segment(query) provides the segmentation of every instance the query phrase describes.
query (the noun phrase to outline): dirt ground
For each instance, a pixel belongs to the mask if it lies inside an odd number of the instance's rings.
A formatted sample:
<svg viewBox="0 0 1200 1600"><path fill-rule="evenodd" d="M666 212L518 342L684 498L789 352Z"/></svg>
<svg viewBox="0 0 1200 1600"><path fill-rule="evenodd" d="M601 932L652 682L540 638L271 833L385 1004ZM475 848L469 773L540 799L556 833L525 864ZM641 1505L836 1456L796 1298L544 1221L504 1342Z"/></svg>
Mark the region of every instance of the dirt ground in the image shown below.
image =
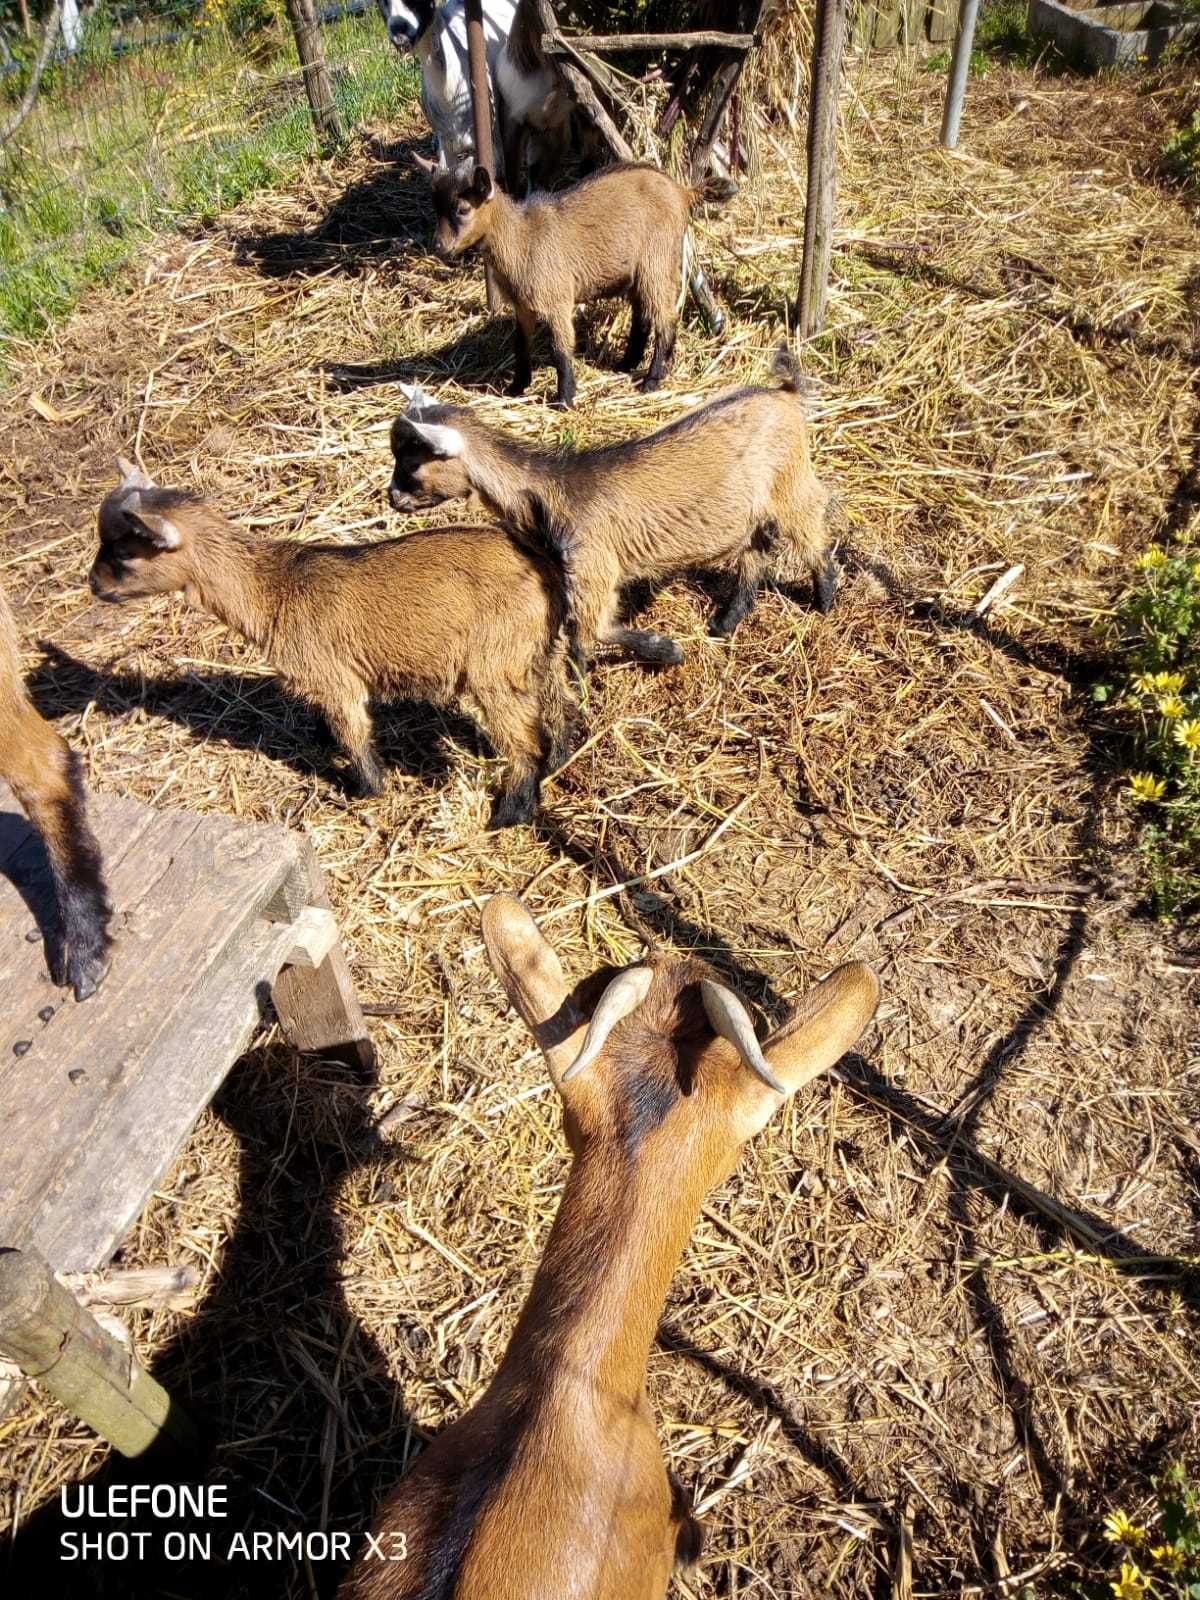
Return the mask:
<svg viewBox="0 0 1200 1600"><path fill-rule="evenodd" d="M1200 1216L1195 960L1139 915L1131 861L1135 826L1091 688L1104 671L1103 616L1136 550L1191 518L1200 229L1149 171L1164 112L1136 86L996 70L972 85L959 155L936 148L942 78L893 62L855 67L847 95L840 235L827 333L801 353L819 386L815 462L845 505L841 593L827 618L800 596L772 592L729 644L707 634L721 579L682 579L634 604L687 651L678 671L605 666L590 681L587 741L551 786L536 828L484 833L495 763L468 724L410 706L380 716L392 781L383 800L349 801L323 768L312 718L221 625L174 602L105 610L85 590L96 508L118 451L137 452L160 482L207 489L263 536L363 540L404 531L386 503L388 426L412 377L533 439L590 442L644 432L733 381L765 380L796 269L803 142L781 122L758 128L759 174L700 226L700 249L731 318L721 339L686 325L673 380L647 399L611 369L623 322L589 313L576 415L548 411L549 371L524 401L507 401L508 325L485 318L481 272L432 257L426 181L404 163L422 128L405 120L194 238L171 240L35 351L0 403L0 574L23 628L36 700L82 752L95 790L306 828L317 845L363 1001L396 1005L375 1023L378 1081L298 1059L267 1030L203 1118L121 1253L123 1264L189 1263L200 1275L191 1304L128 1316L138 1350L216 1437L218 1467L247 1526L357 1530L412 1448L461 1412L495 1369L565 1177L565 1150L551 1089L482 957L478 906L499 888L521 892L576 976L655 947L699 951L770 1020L835 963L870 960L885 1000L858 1053L766 1131L707 1205L676 1277L650 1363L650 1388L670 1466L693 1488L710 1530L706 1557L678 1594L769 1599L891 1592L901 1531L912 1531L914 1594L1046 1592L1101 1573L1105 1510L1138 1505L1158 1464L1197 1456L1196 1279ZM0 1511L35 1568L59 1485L106 1471L104 1448L34 1393L0 1427ZM84 1592L306 1596L328 1592L333 1569L282 1564L180 1572L92 1570ZM1023 574L982 620L972 608L1015 563Z"/></svg>

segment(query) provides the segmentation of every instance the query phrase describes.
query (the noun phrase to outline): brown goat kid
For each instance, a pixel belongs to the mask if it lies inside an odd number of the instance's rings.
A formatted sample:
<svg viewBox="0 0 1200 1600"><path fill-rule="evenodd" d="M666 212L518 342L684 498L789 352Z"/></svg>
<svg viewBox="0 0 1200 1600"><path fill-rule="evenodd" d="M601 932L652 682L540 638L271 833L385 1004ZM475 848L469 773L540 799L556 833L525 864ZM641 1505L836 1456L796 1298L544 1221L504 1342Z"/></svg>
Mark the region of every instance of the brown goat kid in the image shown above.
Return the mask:
<svg viewBox="0 0 1200 1600"><path fill-rule="evenodd" d="M381 1507L371 1540L344 1582L339 1600L412 1600L437 1595L462 1600L662 1600L674 1565L695 1560L702 1538L685 1493L667 1474L645 1386L645 1368L670 1283L708 1190L731 1174L746 1143L785 1101L850 1049L876 1009L879 984L865 965L846 965L809 992L789 1021L760 1047L742 1003L700 961L652 959L601 984L600 975L570 992L554 953L519 900L499 894L484 909L483 934L491 965L543 1054L561 1101L574 1162L532 1288L496 1375L475 1407L430 1444Z"/></svg>
<svg viewBox="0 0 1200 1600"><path fill-rule="evenodd" d="M640 387L648 392L659 387L673 354L682 295L685 237L693 204L703 191L684 188L656 167L622 163L609 167L556 195L537 194L520 203L496 188L484 166L471 173L442 173L434 180L435 250L448 259L480 244L500 289L513 306L515 373L509 393L523 395L532 377L530 339L538 322L547 325L557 379L556 408L567 409L574 403L575 383L572 364L575 306L613 295L628 295L634 320L620 370L636 370L653 333L653 355Z"/></svg>
<svg viewBox="0 0 1200 1600"><path fill-rule="evenodd" d="M392 504L409 511L473 493L496 515L534 535L546 536L560 547L570 587L571 626L586 656L604 645L621 647L649 662L677 665L683 658L678 644L657 633L626 628L616 621L621 587L637 580L660 580L685 568L733 568L734 593L713 623L715 633L729 635L756 604L759 587L768 576L787 582L808 576L820 611L828 612L838 584L826 520L829 492L812 471L802 380L785 351L774 366L781 388L741 388L696 409L646 438L586 451L537 452L479 421L466 409L435 405L414 390L408 412L393 423Z"/></svg>
<svg viewBox="0 0 1200 1600"><path fill-rule="evenodd" d="M529 820L538 807L541 778L565 758L569 734L564 662L562 573L553 559L528 549L501 529L443 528L363 547L252 540L204 499L156 486L140 471L121 461L123 483L104 498L99 517L100 547L89 579L95 594L114 603L182 590L189 605L210 612L256 645L295 691L323 713L332 735L349 755L362 791L380 794L384 776L373 746L370 698L405 697L444 706L457 702L475 717L509 767L490 822L493 829Z"/></svg>
<svg viewBox="0 0 1200 1600"><path fill-rule="evenodd" d="M48 963L54 983L70 985L78 1002L93 995L108 971L110 942L108 929L111 912L104 883L99 847L87 821L80 761L57 731L39 715L29 698L22 676L15 626L4 595L0 589L0 771L42 837L50 863L60 915L60 929L47 940Z"/></svg>

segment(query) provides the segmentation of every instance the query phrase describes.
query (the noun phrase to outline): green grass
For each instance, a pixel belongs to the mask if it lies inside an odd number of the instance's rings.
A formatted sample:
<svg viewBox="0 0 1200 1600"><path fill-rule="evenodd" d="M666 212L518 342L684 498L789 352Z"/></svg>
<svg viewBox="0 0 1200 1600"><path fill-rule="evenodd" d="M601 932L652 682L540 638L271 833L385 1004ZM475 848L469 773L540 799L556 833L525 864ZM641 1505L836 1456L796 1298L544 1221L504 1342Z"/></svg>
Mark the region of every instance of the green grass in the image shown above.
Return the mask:
<svg viewBox="0 0 1200 1600"><path fill-rule="evenodd" d="M32 115L0 163L0 370L13 340L36 338L67 317L87 288L118 273L147 240L171 228L213 218L261 188L284 184L315 151L314 132L291 35L277 20L250 35L239 33L247 8L244 0L216 24L175 43L155 46L112 62L109 52L111 25L95 21L77 60L55 72ZM374 13L344 19L322 31L339 111L346 131L369 119L386 115L417 92L416 71L390 51Z"/></svg>
<svg viewBox="0 0 1200 1600"><path fill-rule="evenodd" d="M974 78L984 78L993 59L1024 65L1032 64L1038 53L1036 44L1028 30L1026 0L988 0L980 8L969 66L969 75ZM952 53L947 49L932 54L924 63L925 71L944 72L949 68Z"/></svg>
<svg viewBox="0 0 1200 1600"><path fill-rule="evenodd" d="M1137 559L1138 576L1117 602L1111 632L1121 670L1115 682L1097 686L1095 699L1109 707L1129 740L1138 769L1130 774L1129 791L1146 813L1140 848L1150 903L1159 917L1189 920L1200 914L1200 552L1185 537L1169 550L1153 544Z"/></svg>

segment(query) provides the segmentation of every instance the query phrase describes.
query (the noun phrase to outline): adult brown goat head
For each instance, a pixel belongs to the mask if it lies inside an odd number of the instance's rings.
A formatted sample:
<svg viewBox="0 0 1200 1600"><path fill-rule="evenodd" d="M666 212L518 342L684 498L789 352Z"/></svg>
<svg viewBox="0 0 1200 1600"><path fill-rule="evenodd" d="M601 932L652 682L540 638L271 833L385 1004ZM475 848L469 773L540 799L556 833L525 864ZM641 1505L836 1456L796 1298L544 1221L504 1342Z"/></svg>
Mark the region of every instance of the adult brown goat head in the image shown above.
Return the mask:
<svg viewBox="0 0 1200 1600"><path fill-rule="evenodd" d="M696 1557L701 1535L684 1492L667 1474L645 1388L646 1362L668 1288L707 1191L734 1170L741 1148L785 1101L850 1049L876 1009L879 984L867 966L846 965L810 991L789 1020L761 1046L742 1002L700 961L652 958L618 974L602 973L571 990L553 951L519 900L498 894L484 907L483 934L492 966L542 1051L561 1100L574 1162L533 1286L499 1369L477 1406L433 1442L383 1504L371 1539L345 1581L340 1600L408 1600L435 1595L465 1600L662 1600L674 1565Z"/></svg>

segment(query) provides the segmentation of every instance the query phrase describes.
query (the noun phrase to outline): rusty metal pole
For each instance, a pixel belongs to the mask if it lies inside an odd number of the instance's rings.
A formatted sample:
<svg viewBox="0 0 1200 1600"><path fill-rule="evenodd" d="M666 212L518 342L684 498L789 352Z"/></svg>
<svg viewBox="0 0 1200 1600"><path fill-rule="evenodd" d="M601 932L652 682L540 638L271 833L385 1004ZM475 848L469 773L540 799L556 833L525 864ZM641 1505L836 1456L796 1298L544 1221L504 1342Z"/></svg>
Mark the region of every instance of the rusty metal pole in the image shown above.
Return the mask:
<svg viewBox="0 0 1200 1600"><path fill-rule="evenodd" d="M474 142L476 163L486 168L495 184L496 176L492 130L492 114L483 19L482 0L466 0L465 8ZM491 268L486 266L485 275L488 308L493 314L501 308L501 301L493 279Z"/></svg>

